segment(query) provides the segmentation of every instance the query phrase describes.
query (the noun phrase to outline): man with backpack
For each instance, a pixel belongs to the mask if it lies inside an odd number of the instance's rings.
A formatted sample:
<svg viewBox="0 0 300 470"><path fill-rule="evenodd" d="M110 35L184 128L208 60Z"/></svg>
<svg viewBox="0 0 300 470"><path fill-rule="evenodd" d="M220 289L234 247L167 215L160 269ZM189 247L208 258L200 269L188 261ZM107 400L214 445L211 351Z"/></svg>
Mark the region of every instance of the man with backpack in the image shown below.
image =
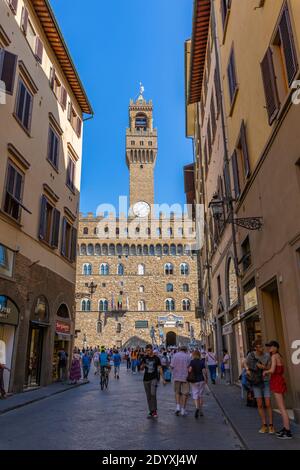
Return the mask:
<svg viewBox="0 0 300 470"><path fill-rule="evenodd" d="M268 376L263 377L263 371L269 369L271 364L271 358L269 354L264 351L263 343L261 339L258 339L253 342L253 350L248 355L245 362L248 380L252 387L255 399L256 399L258 410L262 422L262 426L259 431L259 433L265 433L274 434L273 417L270 398L271 395L270 391L269 378ZM269 424L267 427L267 421L264 407L265 403Z"/></svg>

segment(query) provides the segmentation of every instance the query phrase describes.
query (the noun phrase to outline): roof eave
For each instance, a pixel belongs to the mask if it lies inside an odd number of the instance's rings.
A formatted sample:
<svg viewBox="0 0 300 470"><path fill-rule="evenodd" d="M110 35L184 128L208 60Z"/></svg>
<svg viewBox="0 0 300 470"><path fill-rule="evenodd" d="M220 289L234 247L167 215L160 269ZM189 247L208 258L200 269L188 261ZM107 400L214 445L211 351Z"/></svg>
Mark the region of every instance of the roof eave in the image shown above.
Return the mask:
<svg viewBox="0 0 300 470"><path fill-rule="evenodd" d="M93 115L94 113L88 98L69 51L51 6L48 0L31 0L31 3L40 21L41 25L48 40L67 79L81 109L82 113L89 115ZM58 51L59 45L61 50L59 54ZM51 34L49 28L47 31L47 27L52 29Z"/></svg>
<svg viewBox="0 0 300 470"><path fill-rule="evenodd" d="M189 89L188 104L196 103L200 101L203 78L205 66L206 51L209 31L211 7L211 0L194 0L193 29L192 38L191 59L190 76Z"/></svg>

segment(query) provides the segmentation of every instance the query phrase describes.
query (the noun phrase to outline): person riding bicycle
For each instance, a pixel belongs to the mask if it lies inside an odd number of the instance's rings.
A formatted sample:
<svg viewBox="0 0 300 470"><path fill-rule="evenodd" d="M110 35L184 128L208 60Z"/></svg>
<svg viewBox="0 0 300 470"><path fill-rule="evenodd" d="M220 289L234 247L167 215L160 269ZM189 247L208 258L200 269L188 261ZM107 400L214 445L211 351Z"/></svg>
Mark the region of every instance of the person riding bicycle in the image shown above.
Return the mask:
<svg viewBox="0 0 300 470"><path fill-rule="evenodd" d="M101 351L99 356L100 368L102 374L104 370L105 372L105 368L109 373L110 371L110 358L107 352L106 351L104 346L101 346Z"/></svg>

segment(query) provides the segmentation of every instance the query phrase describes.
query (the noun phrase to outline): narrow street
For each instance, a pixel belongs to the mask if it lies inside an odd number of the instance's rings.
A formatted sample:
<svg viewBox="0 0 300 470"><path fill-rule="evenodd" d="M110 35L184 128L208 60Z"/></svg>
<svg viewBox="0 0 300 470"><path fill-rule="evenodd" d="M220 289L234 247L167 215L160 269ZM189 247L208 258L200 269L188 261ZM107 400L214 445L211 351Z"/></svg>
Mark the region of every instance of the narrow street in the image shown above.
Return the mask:
<svg viewBox="0 0 300 470"><path fill-rule="evenodd" d="M110 380L108 391L101 392L98 383L91 370L90 383L4 414L0 416L0 426L6 433L1 433L0 450L103 450L116 450L120 449L133 450L183 450L194 449L205 450L212 449L219 450L223 449L240 450L242 445L233 430L224 418L219 406L211 395L205 397L204 418L195 419L193 404L191 398L188 405L189 416L177 418L174 414L174 403L173 384L160 385L158 393L159 417L157 421L146 419L147 409L141 374L133 375L122 366L120 381Z"/></svg>

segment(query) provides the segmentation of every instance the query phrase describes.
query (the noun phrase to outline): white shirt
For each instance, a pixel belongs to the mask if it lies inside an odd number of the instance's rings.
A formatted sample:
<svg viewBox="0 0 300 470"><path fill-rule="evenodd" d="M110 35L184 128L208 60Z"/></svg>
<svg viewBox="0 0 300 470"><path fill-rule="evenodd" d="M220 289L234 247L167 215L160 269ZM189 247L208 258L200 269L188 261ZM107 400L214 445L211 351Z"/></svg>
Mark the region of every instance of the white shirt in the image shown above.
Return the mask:
<svg viewBox="0 0 300 470"><path fill-rule="evenodd" d="M230 358L229 354L226 354L223 359L224 364L224 368L227 370L230 369L230 365L229 360L230 362Z"/></svg>
<svg viewBox="0 0 300 470"><path fill-rule="evenodd" d="M207 361L207 365L210 366L216 365L217 363L215 354L212 352L208 352L206 355Z"/></svg>

